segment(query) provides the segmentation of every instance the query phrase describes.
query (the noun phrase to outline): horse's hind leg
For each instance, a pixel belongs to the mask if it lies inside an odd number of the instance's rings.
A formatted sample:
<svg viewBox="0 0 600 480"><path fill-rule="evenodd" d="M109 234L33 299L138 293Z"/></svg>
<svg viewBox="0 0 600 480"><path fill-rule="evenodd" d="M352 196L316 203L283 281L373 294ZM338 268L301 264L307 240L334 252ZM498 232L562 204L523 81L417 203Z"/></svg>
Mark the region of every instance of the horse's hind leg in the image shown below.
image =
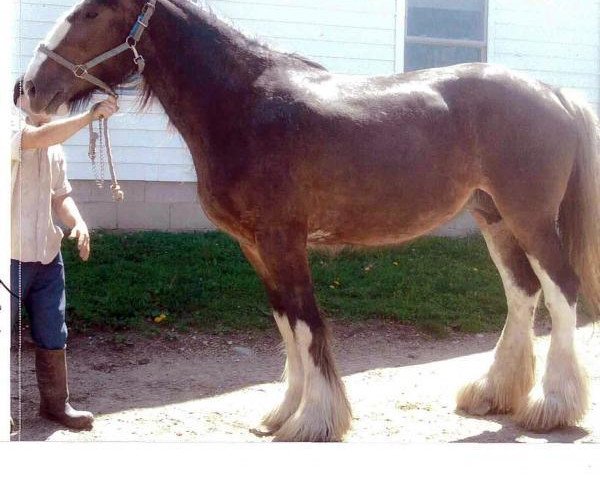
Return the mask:
<svg viewBox="0 0 600 480"><path fill-rule="evenodd" d="M339 441L350 427L351 413L343 384L335 368L328 341L327 330L319 314L313 292L304 237L294 228L283 228L263 230L256 235L256 250L268 278L267 286L275 312L275 317L285 342L288 353L288 365L294 369L294 376L289 377L289 387L282 405L265 418L267 428L272 429L276 440L285 441ZM299 403L298 392L300 372L302 376L302 389Z"/></svg>
<svg viewBox="0 0 600 480"><path fill-rule="evenodd" d="M483 377L464 386L457 395L457 407L465 412L476 415L484 415L490 413L507 413L516 410L525 400L535 381L535 358L533 350L533 320L540 293L540 284L528 261L525 253L509 230L487 194L482 194L472 211L480 227L485 239L491 256L500 274L506 295L508 310L505 326L495 349L494 361L488 371Z"/></svg>
<svg viewBox="0 0 600 480"><path fill-rule="evenodd" d="M588 407L588 391L587 376L576 354L574 342L574 334L576 326L576 303L579 281L571 267L556 230L554 219L549 219L544 222L537 222L520 231L515 230L527 251L530 262L541 283L544 294L545 303L552 318L552 327L551 340L541 389L536 389L516 414L517 421L526 428L539 431L546 431L557 427L574 425L583 417Z"/></svg>

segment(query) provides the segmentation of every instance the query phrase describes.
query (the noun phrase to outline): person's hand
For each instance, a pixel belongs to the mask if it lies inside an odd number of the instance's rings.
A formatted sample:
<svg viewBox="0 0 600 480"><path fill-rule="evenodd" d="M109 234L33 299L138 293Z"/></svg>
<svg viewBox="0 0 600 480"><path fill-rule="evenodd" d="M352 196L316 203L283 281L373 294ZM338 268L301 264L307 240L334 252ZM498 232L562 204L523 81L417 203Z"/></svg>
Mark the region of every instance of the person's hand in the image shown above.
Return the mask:
<svg viewBox="0 0 600 480"><path fill-rule="evenodd" d="M87 226L84 222L80 222L75 225L71 231L69 238L72 239L77 239L77 244L79 252L80 257L83 261L87 261L89 257L90 253L90 239L89 232Z"/></svg>
<svg viewBox="0 0 600 480"><path fill-rule="evenodd" d="M119 107L116 99L109 95L106 99L93 105L90 110L90 114L93 120L97 120L101 118L107 118L107 119L119 110Z"/></svg>

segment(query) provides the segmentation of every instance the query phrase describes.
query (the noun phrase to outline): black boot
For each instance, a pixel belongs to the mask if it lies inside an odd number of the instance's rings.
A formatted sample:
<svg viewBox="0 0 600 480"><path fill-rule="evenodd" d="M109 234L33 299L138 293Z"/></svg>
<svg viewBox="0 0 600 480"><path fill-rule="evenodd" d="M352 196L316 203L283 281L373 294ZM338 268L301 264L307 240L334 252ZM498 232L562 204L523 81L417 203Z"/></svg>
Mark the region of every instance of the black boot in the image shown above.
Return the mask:
<svg viewBox="0 0 600 480"><path fill-rule="evenodd" d="M40 415L44 418L55 421L71 429L88 430L92 428L93 416L90 412L74 410L68 402L69 398L66 358L66 349L50 350L36 348L36 371L40 396Z"/></svg>

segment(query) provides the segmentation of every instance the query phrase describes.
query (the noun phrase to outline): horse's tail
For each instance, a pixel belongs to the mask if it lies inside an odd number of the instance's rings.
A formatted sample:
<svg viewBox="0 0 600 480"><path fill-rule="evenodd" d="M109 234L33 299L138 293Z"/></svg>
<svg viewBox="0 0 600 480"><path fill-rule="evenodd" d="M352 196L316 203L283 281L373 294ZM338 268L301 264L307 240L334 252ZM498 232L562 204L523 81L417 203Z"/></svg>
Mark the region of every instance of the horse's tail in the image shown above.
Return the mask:
<svg viewBox="0 0 600 480"><path fill-rule="evenodd" d="M570 263L580 278L582 292L589 304L594 315L600 314L600 124L598 118L586 102L569 93L557 89L556 93L567 110L571 113L575 120L579 137L577 155L565 196L561 204L558 222L559 229L563 244L569 255Z"/></svg>

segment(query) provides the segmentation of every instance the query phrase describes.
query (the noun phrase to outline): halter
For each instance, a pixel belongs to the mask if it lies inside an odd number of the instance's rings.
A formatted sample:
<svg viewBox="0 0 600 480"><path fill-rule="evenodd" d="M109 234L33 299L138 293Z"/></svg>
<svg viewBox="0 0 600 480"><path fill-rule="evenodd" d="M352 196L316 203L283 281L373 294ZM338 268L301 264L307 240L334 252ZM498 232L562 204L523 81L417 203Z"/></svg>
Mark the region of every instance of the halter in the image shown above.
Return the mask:
<svg viewBox="0 0 600 480"><path fill-rule="evenodd" d="M139 75L143 72L145 65L145 59L137 52L137 44L148 25L149 21L155 10L157 0L148 0L142 8L141 12L128 35L123 43L95 57L86 63L80 64L73 63L49 49L46 45L42 44L38 45L38 51L42 52L50 58L71 71L75 77L85 80L97 86L110 95L116 98L119 97L109 85L88 72L92 68L112 58L129 49L132 51L134 56L133 61L137 68Z"/></svg>
<svg viewBox="0 0 600 480"><path fill-rule="evenodd" d="M108 84L88 72L92 68L130 49L133 54L133 62L137 68L138 74L142 74L145 66L145 61L143 57L137 50L137 44L146 29L155 10L157 0L148 0L142 8L141 12L124 42L117 46L105 52L82 64L76 64L68 60L51 50L44 44L38 45L38 50L73 73L75 77L85 80L95 85L116 99L118 95ZM112 184L111 188L115 201L123 201L124 194L117 180L113 163L107 119L102 117L99 121L98 134L94 130L92 121L89 125L89 157L92 163L97 183L100 189L104 181L103 176L98 178L96 158L96 141L100 136L101 148L104 142Z"/></svg>

